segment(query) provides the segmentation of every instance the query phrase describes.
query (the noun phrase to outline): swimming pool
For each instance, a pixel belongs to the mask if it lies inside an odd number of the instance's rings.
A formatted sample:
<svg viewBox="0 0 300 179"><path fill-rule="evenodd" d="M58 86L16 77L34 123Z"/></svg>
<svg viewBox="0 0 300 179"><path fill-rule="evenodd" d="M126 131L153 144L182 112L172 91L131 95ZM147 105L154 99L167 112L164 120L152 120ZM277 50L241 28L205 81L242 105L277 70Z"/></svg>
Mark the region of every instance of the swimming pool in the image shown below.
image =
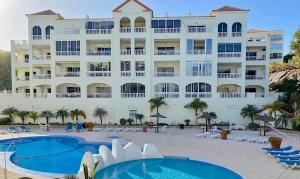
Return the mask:
<svg viewBox="0 0 300 179"><path fill-rule="evenodd" d="M154 179L209 179L242 179L242 177L236 173L230 170L223 167L204 162L191 160L181 159L167 158L162 159L152 159L138 160L120 163L120 164L113 165L100 171L96 175L96 179L124 179L128 178L133 179L141 179L145 178Z"/></svg>
<svg viewBox="0 0 300 179"><path fill-rule="evenodd" d="M12 163L22 168L40 172L52 173L59 174L77 174L83 156L86 151L89 151L93 153L98 153L99 145L105 145L111 148L111 143L95 143L87 142L82 138L62 136L41 136L39 137L28 137L15 139L5 140L0 141L0 151L4 151L12 141L16 143L15 152L11 155L10 159ZM11 147L10 151L13 151L13 147Z"/></svg>

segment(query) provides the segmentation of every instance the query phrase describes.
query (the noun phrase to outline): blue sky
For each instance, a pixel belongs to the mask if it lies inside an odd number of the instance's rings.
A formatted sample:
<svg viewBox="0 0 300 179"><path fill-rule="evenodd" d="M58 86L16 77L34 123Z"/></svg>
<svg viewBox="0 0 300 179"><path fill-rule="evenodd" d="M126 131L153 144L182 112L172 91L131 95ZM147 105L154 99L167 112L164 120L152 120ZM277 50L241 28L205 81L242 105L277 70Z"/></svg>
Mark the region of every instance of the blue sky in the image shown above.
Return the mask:
<svg viewBox="0 0 300 179"><path fill-rule="evenodd" d="M285 52L289 51L288 45L292 38L293 34L300 26L300 15L299 11L300 4L300 0L140 0L146 5L153 9L155 16L163 16L167 13L173 16L188 15L189 11L194 15L208 15L212 9L218 8L224 5L228 5L243 8L250 9L248 24L248 28L254 28L270 30L273 29L281 29L285 31ZM112 9L119 5L124 0L5 0L7 1L2 0L0 7L0 49L6 50L10 50L10 40L15 39L27 39L27 22L24 14L35 12L47 9L51 9L62 14L65 18L82 18L88 15L91 17L112 17Z"/></svg>

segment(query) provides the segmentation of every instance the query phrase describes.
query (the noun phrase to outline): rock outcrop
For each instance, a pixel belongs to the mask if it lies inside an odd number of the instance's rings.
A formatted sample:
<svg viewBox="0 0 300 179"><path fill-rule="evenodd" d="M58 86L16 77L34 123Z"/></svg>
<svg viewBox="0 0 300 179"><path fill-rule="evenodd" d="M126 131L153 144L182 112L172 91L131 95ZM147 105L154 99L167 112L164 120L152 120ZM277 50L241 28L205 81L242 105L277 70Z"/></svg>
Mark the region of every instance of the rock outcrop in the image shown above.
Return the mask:
<svg viewBox="0 0 300 179"><path fill-rule="evenodd" d="M300 80L300 69L294 69L292 70L288 70L279 72L275 72L270 74L269 83L272 84L277 84L281 83L286 79L296 79Z"/></svg>

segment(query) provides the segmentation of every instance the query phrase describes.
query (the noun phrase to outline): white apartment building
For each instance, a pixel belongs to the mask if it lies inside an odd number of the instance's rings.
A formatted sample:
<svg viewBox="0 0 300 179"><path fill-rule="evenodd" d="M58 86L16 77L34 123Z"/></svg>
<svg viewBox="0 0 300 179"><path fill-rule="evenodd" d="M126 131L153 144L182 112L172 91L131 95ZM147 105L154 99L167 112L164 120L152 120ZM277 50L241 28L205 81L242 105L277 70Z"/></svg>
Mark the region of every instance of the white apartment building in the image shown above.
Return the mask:
<svg viewBox="0 0 300 179"><path fill-rule="evenodd" d="M156 17L151 9L137 0L127 0L122 4L114 9L112 18L98 18L68 19L50 10L26 15L28 19L28 40L20 41L12 41L12 94L1 95L1 108L13 106L19 109L40 111L45 109L55 111L63 107L69 109L81 108L88 114L86 121L98 122L91 114L96 107L103 107L109 112L104 123L119 123L119 119L131 117L140 112L146 116L145 121L151 121L151 115L149 99L160 96L165 97L168 105L160 108L160 113L168 118L161 121L171 124L182 123L186 118L194 122L194 111L183 107L197 97L209 103L207 111L216 111L218 118L216 122L246 123L250 122L240 117L240 110L247 104L254 104L259 107L276 99L277 95L269 94L269 63L278 60L282 60L283 48L283 31L247 30L247 18L249 11L228 6L213 10L209 16L174 16Z"/></svg>

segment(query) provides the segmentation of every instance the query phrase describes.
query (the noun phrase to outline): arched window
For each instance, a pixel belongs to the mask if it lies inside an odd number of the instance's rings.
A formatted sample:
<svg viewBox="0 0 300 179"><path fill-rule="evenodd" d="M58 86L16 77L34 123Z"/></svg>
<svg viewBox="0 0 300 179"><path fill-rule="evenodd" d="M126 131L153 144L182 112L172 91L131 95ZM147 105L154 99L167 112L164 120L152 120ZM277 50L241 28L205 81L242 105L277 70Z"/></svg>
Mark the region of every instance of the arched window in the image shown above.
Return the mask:
<svg viewBox="0 0 300 179"><path fill-rule="evenodd" d="M38 26L34 26L32 30L32 35L34 40L37 39L41 39L42 32L40 27Z"/></svg>
<svg viewBox="0 0 300 179"><path fill-rule="evenodd" d="M206 83L192 83L186 86L186 92L189 93L202 93L211 92L211 85Z"/></svg>
<svg viewBox="0 0 300 179"><path fill-rule="evenodd" d="M131 22L129 18L127 17L123 17L120 21L120 32L124 33L128 33L131 32Z"/></svg>
<svg viewBox="0 0 300 179"><path fill-rule="evenodd" d="M179 92L179 86L177 84L171 83L160 83L156 85L155 86L155 92Z"/></svg>
<svg viewBox="0 0 300 179"><path fill-rule="evenodd" d="M221 32L227 32L227 24L223 22L219 24L218 26L218 30L219 34Z"/></svg>
<svg viewBox="0 0 300 179"><path fill-rule="evenodd" d="M55 29L54 28L53 26L47 26L45 30L46 34L46 39L50 39L51 31Z"/></svg>
<svg viewBox="0 0 300 179"><path fill-rule="evenodd" d="M237 22L235 22L232 26L232 32L242 32L242 27L241 23Z"/></svg>
<svg viewBox="0 0 300 179"><path fill-rule="evenodd" d="M124 94L137 94L141 93L144 94L145 92L145 86L143 84L137 83L127 83L121 86L121 93Z"/></svg>

